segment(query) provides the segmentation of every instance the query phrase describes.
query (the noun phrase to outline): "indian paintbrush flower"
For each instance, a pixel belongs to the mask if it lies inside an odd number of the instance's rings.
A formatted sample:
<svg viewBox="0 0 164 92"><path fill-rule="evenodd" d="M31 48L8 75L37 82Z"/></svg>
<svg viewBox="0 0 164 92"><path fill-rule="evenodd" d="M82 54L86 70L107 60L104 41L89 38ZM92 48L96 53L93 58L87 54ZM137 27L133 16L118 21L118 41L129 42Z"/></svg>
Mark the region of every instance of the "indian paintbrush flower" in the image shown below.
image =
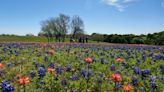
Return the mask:
<svg viewBox="0 0 164 92"><path fill-rule="evenodd" d="M122 80L122 78L120 74L116 73L112 74L112 77L111 77L113 81L117 82L121 82Z"/></svg>

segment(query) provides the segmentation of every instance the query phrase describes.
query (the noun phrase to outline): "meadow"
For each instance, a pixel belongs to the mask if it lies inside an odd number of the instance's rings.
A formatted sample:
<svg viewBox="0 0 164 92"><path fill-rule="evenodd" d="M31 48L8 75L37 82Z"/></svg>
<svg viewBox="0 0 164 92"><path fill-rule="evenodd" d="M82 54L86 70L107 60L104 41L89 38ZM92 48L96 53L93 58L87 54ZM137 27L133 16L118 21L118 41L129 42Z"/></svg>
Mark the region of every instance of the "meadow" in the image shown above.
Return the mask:
<svg viewBox="0 0 164 92"><path fill-rule="evenodd" d="M0 45L0 91L5 92L164 92L164 47L162 46L137 45L121 44L95 44L87 43L89 44L71 43L33 43L17 42L13 43L1 42Z"/></svg>

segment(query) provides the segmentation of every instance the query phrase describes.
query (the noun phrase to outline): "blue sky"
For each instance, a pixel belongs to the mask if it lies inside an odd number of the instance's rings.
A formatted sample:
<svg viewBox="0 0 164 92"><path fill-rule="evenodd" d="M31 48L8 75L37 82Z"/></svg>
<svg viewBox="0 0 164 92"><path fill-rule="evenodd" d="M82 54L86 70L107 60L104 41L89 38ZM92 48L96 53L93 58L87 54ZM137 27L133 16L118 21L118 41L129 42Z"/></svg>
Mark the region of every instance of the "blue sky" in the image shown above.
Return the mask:
<svg viewBox="0 0 164 92"><path fill-rule="evenodd" d="M98 33L109 34L115 34L113 33L122 34L131 34L129 33L138 34L144 34L157 32L162 31L164 30L164 0L0 0L0 34L11 34L24 35L28 33L31 33L37 35L41 28L40 23L41 21L49 18L52 17L58 16L59 13L63 13L70 16L77 15L79 15L83 20L85 25L85 29L86 33L90 34L94 32Z"/></svg>

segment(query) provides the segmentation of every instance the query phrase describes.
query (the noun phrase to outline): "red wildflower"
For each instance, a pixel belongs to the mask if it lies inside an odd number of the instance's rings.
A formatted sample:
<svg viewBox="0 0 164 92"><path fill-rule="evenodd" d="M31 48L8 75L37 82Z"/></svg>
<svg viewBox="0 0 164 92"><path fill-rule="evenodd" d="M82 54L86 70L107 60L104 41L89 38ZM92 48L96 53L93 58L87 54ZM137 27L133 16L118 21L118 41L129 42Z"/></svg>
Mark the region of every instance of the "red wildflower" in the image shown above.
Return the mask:
<svg viewBox="0 0 164 92"><path fill-rule="evenodd" d="M54 50L50 50L49 49L48 54L52 55L56 53L55 52Z"/></svg>
<svg viewBox="0 0 164 92"><path fill-rule="evenodd" d="M52 73L56 70L53 68L48 68L48 72L51 73Z"/></svg>
<svg viewBox="0 0 164 92"><path fill-rule="evenodd" d="M93 61L92 58L88 57L89 58L85 58L85 62L90 63L94 62Z"/></svg>
<svg viewBox="0 0 164 92"><path fill-rule="evenodd" d="M122 58L117 58L116 61L119 62L123 62L125 60Z"/></svg>
<svg viewBox="0 0 164 92"><path fill-rule="evenodd" d="M122 78L120 74L115 73L113 74L112 75L112 80L114 80L116 82L121 82L122 80Z"/></svg>
<svg viewBox="0 0 164 92"><path fill-rule="evenodd" d="M124 85L123 88L124 91L129 91L133 89L133 86L129 84L130 85Z"/></svg>
<svg viewBox="0 0 164 92"><path fill-rule="evenodd" d="M1 62L0 65L0 69L3 69L4 66Z"/></svg>
<svg viewBox="0 0 164 92"><path fill-rule="evenodd" d="M27 86L30 82L30 78L25 76L22 76L18 81L18 83L20 86L26 84Z"/></svg>

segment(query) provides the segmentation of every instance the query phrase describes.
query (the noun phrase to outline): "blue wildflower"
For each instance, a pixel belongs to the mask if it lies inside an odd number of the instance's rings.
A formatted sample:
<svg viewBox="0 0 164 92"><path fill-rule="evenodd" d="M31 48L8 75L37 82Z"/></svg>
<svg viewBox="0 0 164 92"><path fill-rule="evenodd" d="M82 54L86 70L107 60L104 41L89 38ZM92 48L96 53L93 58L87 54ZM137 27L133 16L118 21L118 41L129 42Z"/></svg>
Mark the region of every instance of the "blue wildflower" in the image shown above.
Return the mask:
<svg viewBox="0 0 164 92"><path fill-rule="evenodd" d="M133 76L131 80L132 80L132 84L133 86L137 86L138 84L137 77L135 76Z"/></svg>
<svg viewBox="0 0 164 92"><path fill-rule="evenodd" d="M111 71L115 71L115 65L113 64L111 64L110 69Z"/></svg>
<svg viewBox="0 0 164 92"><path fill-rule="evenodd" d="M36 69L39 65L39 63L37 62L32 63L34 64L34 65Z"/></svg>
<svg viewBox="0 0 164 92"><path fill-rule="evenodd" d="M14 92L14 88L7 80L4 80L1 82L2 92Z"/></svg>
<svg viewBox="0 0 164 92"><path fill-rule="evenodd" d="M83 67L81 70L81 74L84 78L86 75L86 71Z"/></svg>
<svg viewBox="0 0 164 92"><path fill-rule="evenodd" d="M38 74L40 78L42 78L46 75L46 71L45 68L41 67L40 67L38 71Z"/></svg>
<svg viewBox="0 0 164 92"><path fill-rule="evenodd" d="M103 74L101 74L103 73L99 74L97 81L98 83L102 83L103 78Z"/></svg>
<svg viewBox="0 0 164 92"><path fill-rule="evenodd" d="M50 68L54 68L54 62L49 62L48 67Z"/></svg>
<svg viewBox="0 0 164 92"><path fill-rule="evenodd" d="M69 65L66 66L66 71L69 71L67 72L71 71L71 66Z"/></svg>
<svg viewBox="0 0 164 92"><path fill-rule="evenodd" d="M144 79L142 78L146 77L151 73L149 69L143 69L141 72L141 78Z"/></svg>
<svg viewBox="0 0 164 92"><path fill-rule="evenodd" d="M73 80L78 80L79 79L77 73L74 73L70 79Z"/></svg>
<svg viewBox="0 0 164 92"><path fill-rule="evenodd" d="M133 70L135 74L139 74L139 67L134 67L134 69Z"/></svg>
<svg viewBox="0 0 164 92"><path fill-rule="evenodd" d="M68 85L67 84L66 80L63 78L61 80L61 84L64 86Z"/></svg>
<svg viewBox="0 0 164 92"><path fill-rule="evenodd" d="M39 66L45 68L45 66L46 65L42 64Z"/></svg>
<svg viewBox="0 0 164 92"><path fill-rule="evenodd" d="M33 70L32 72L30 72L31 79L32 78L34 78L36 74Z"/></svg>
<svg viewBox="0 0 164 92"><path fill-rule="evenodd" d="M62 70L60 66L58 66L54 69L56 70L57 74L62 74Z"/></svg>

